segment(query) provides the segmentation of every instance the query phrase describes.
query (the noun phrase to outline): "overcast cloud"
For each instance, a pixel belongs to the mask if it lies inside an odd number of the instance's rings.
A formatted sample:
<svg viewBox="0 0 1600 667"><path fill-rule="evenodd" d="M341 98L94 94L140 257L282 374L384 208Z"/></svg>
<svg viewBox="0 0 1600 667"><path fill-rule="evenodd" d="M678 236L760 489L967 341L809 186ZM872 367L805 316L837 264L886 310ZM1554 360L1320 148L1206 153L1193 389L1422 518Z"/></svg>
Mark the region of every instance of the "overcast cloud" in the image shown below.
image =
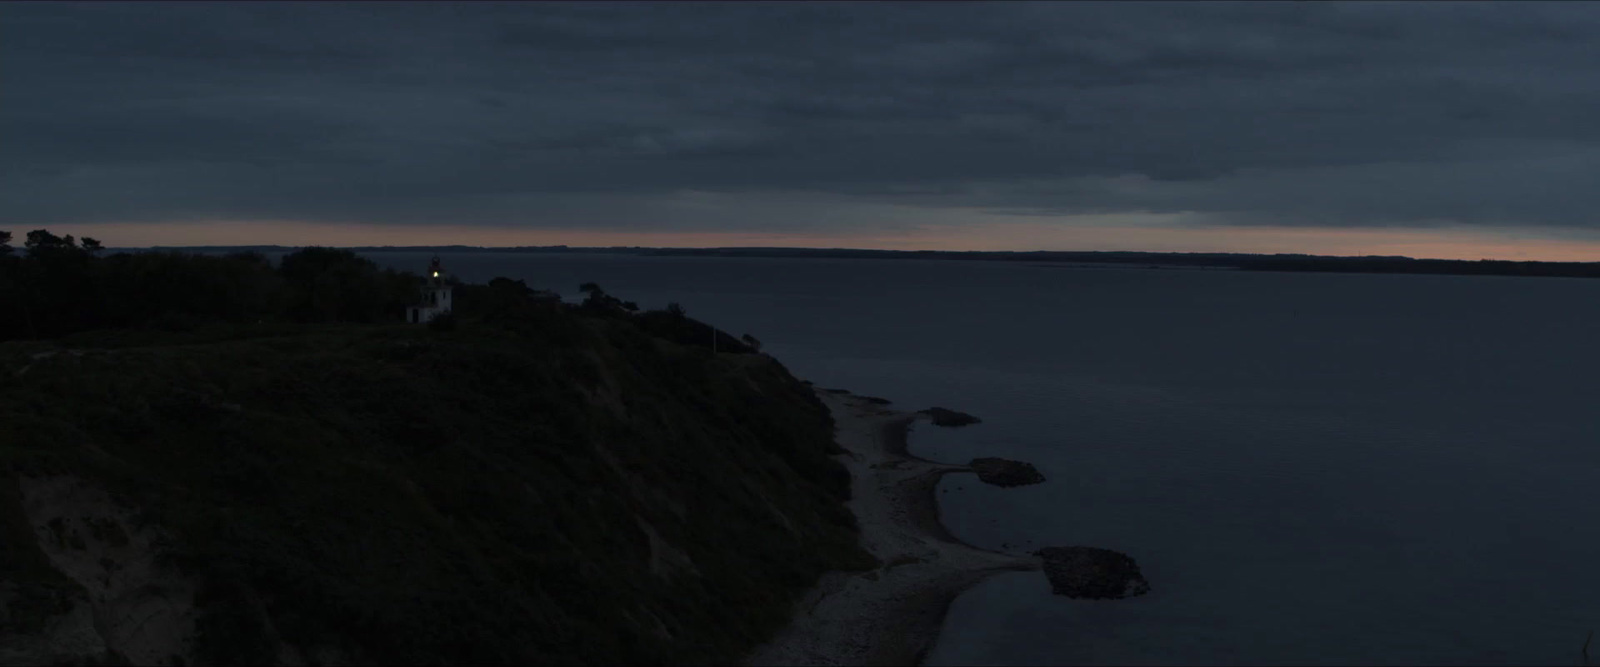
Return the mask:
<svg viewBox="0 0 1600 667"><path fill-rule="evenodd" d="M1177 213L1195 225L1600 227L1600 5L1588 3L1336 3L1146 4L1101 4L343 4L0 4L0 228L77 222L255 220L681 229L818 229L875 224L863 211L898 205L1038 216L1136 212Z"/></svg>

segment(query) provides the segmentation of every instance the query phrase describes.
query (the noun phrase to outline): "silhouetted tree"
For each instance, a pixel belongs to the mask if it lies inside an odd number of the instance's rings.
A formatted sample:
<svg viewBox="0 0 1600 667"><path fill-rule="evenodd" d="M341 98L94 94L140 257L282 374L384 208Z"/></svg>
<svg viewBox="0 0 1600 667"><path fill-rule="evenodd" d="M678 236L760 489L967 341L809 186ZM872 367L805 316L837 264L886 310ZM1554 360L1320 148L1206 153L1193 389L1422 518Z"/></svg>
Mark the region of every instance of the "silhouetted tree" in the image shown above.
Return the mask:
<svg viewBox="0 0 1600 667"><path fill-rule="evenodd" d="M678 317L686 317L686 312L680 304L676 302L672 302L667 305L666 310L669 314Z"/></svg>
<svg viewBox="0 0 1600 667"><path fill-rule="evenodd" d="M59 237L45 230L41 229L30 231L27 235L25 243L29 256L35 258L45 258L56 257L75 252L80 250L76 245L74 238L70 235Z"/></svg>
<svg viewBox="0 0 1600 667"><path fill-rule="evenodd" d="M89 255L76 246L76 241L71 236L59 237L43 229L30 231L24 244L28 252L20 260L7 258L8 300L22 311L24 321L5 328L7 337L28 336L50 336L94 326L98 318L98 297Z"/></svg>
<svg viewBox="0 0 1600 667"><path fill-rule="evenodd" d="M606 293L596 283L586 282L579 286L579 291L587 293L587 297L579 306L585 310L602 314L615 314L637 310L636 303L629 308L630 302L624 302L617 298Z"/></svg>
<svg viewBox="0 0 1600 667"><path fill-rule="evenodd" d="M533 290L527 286L523 280L513 280L503 277L495 277L486 284L491 288L504 291L511 294L524 295L531 294Z"/></svg>
<svg viewBox="0 0 1600 667"><path fill-rule="evenodd" d="M496 277L487 282L487 290L475 290L469 287L464 289L458 288L455 309L465 312L473 312L481 314L498 314L528 304L535 291L522 280L513 280L503 277Z"/></svg>
<svg viewBox="0 0 1600 667"><path fill-rule="evenodd" d="M12 238L11 232L0 230L0 304L15 304L21 311L21 318L12 318L8 321L0 321L0 340L16 337L37 335L33 332L30 310L19 285L21 269L21 261L11 256L13 248L9 244Z"/></svg>
<svg viewBox="0 0 1600 667"><path fill-rule="evenodd" d="M747 333L742 335L740 340L750 347L754 352L759 352L761 347L761 342L750 334Z"/></svg>
<svg viewBox="0 0 1600 667"><path fill-rule="evenodd" d="M417 277L389 270L381 270L370 260L360 257L350 250L321 247L308 247L283 257L279 266L279 273L289 285L287 312L290 318L301 321L342 322L371 322L401 318L405 308L419 298Z"/></svg>
<svg viewBox="0 0 1600 667"><path fill-rule="evenodd" d="M0 301L15 317L0 317L0 339L54 337L92 329L135 327L185 328L216 322L253 323L280 319L327 322L371 322L400 319L406 306L417 302L421 280L415 275L386 270L346 249L309 248L286 256L278 268L261 253L235 253L222 256L172 252L119 253L102 258L104 247L97 239L55 235L42 229L28 232L24 253L0 253Z"/></svg>
<svg viewBox="0 0 1600 667"><path fill-rule="evenodd" d="M284 304L284 282L264 257L247 253L221 256L171 252L117 253L106 258L89 260L96 281L96 327L141 326L155 324L169 328L212 322L254 322L275 317Z"/></svg>

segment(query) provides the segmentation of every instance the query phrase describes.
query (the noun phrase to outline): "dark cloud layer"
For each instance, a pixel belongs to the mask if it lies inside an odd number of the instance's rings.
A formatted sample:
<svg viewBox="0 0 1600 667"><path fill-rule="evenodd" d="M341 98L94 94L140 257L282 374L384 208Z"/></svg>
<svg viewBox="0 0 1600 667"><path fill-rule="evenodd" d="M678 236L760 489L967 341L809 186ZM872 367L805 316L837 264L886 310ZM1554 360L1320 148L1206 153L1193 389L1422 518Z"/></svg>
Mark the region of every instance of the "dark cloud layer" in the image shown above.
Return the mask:
<svg viewBox="0 0 1600 667"><path fill-rule="evenodd" d="M749 210L660 215L685 228L761 227L760 202L802 197L1033 213L1186 212L1223 224L1414 225L1461 223L1595 227L1600 187L1600 6L1586 3L1327 3L1117 3L739 4L7 3L0 12L0 224L238 219L624 226L657 220L653 204L689 191L731 194Z"/></svg>

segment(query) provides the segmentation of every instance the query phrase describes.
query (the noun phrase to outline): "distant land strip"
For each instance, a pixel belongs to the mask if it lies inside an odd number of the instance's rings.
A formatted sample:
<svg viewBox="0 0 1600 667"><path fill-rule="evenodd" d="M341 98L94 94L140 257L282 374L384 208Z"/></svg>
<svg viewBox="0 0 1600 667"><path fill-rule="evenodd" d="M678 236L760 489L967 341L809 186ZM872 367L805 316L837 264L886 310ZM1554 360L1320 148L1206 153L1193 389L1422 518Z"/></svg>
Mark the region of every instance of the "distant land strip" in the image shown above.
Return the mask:
<svg viewBox="0 0 1600 667"><path fill-rule="evenodd" d="M1379 273L1593 278L1600 277L1600 262L1560 262L1488 260L1418 259L1401 256L1363 256L1349 257L1296 254L1204 253L1107 251L959 251L735 247L723 248L578 247L554 246L485 247L454 245L450 246L372 246L347 248L357 252L437 252L457 253L488 252L633 254L647 256L688 256L841 259L918 259L1128 265L1132 268L1202 268L1294 272ZM291 252L299 247L275 246L198 246L113 249L197 252Z"/></svg>

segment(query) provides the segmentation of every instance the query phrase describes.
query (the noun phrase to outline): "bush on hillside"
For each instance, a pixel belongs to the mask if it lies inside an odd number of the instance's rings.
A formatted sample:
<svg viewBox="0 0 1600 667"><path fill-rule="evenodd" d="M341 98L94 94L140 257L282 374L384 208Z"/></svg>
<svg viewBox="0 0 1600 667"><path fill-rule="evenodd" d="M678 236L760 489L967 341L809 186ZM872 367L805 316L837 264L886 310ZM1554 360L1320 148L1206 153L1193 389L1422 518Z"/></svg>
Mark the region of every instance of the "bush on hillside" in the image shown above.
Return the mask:
<svg viewBox="0 0 1600 667"><path fill-rule="evenodd" d="M457 328L457 316L452 312L447 312L435 316L428 321L427 325L430 330L439 332L452 331Z"/></svg>
<svg viewBox="0 0 1600 667"><path fill-rule="evenodd" d="M731 335L703 322L681 315L681 308L678 315L668 311L647 311L636 316L633 321L640 329L650 334L682 345L694 347L713 348L720 352L741 353L749 353L757 351L752 346Z"/></svg>

